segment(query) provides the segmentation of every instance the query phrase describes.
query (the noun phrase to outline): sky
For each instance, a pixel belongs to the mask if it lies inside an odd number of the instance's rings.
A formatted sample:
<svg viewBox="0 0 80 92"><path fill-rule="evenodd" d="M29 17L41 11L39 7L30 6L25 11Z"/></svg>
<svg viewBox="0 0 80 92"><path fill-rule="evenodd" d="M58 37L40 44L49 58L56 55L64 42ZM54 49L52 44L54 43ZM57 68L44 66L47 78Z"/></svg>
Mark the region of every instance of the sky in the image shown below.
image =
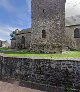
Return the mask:
<svg viewBox="0 0 80 92"><path fill-rule="evenodd" d="M19 30L23 29L26 29L31 27L31 0L0 0L0 40L8 40L10 43L10 33L16 29L21 29ZM66 6L65 12L66 10L66 17L74 16L79 15L80 15L80 0L66 0L66 4L65 8Z"/></svg>

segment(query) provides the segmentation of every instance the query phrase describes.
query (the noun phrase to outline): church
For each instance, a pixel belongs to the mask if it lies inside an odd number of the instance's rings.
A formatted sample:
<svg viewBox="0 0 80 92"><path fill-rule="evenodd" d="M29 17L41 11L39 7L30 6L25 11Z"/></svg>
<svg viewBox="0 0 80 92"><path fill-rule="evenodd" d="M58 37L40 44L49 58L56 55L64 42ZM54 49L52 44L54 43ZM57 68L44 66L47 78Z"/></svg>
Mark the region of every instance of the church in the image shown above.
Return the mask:
<svg viewBox="0 0 80 92"><path fill-rule="evenodd" d="M80 27L79 27L80 25L68 24L68 20L65 20L65 4L66 0L33 0L31 1L32 17L31 16L32 21L31 28L20 30L22 31L16 30L16 32L15 39L11 39L11 47L14 49L23 49L40 52L49 53L61 53L66 50L80 50L80 43L79 45L80 39Z"/></svg>

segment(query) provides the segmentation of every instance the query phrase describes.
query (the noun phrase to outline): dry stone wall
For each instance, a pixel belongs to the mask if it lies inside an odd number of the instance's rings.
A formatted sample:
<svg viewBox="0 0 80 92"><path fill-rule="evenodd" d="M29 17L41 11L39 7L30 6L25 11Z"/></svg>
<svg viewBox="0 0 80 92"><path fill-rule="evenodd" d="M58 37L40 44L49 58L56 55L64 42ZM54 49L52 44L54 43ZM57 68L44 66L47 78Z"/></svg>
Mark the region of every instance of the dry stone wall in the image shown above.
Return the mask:
<svg viewBox="0 0 80 92"><path fill-rule="evenodd" d="M65 88L69 86L73 88L80 89L80 61L70 60L56 60L40 59L35 59L19 58L4 57L0 57L0 79L10 79L8 80L13 79L18 80L23 86L23 81L27 83L28 83L27 85L29 86L28 84L30 83L31 86L31 84L32 82L35 86L35 84L39 86L40 85L45 85L44 87L43 90L45 87L46 86L47 89L44 90L48 90L48 86L51 87L55 87L53 86L59 87L63 87ZM59 91L59 92L63 92L62 91ZM54 91L49 91L52 92ZM64 92L65 92L67 91L63 91Z"/></svg>

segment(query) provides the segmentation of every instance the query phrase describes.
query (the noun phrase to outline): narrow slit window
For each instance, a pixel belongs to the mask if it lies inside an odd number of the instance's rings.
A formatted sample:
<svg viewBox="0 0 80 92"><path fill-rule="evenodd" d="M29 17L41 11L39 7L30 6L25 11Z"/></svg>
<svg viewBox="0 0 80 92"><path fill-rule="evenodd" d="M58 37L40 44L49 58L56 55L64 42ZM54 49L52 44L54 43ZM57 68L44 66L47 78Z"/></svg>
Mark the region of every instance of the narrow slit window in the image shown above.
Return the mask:
<svg viewBox="0 0 80 92"><path fill-rule="evenodd" d="M45 9L43 9L43 14L45 11Z"/></svg>
<svg viewBox="0 0 80 92"><path fill-rule="evenodd" d="M24 44L25 44L25 38L26 37L22 36L21 43Z"/></svg>
<svg viewBox="0 0 80 92"><path fill-rule="evenodd" d="M42 30L42 38L46 38L46 31L44 30Z"/></svg>

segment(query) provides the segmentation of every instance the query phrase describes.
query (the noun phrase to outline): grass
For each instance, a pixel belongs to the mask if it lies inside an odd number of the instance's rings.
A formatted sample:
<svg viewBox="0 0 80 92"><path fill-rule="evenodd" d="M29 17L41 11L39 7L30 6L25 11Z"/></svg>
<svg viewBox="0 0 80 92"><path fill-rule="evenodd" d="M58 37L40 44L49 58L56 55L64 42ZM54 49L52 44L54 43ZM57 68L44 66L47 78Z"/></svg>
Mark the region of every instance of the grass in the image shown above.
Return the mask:
<svg viewBox="0 0 80 92"><path fill-rule="evenodd" d="M50 59L50 58L57 59L61 59L62 57L62 59L75 58L80 58L80 51L66 51L65 53L61 54L44 54L32 52L20 51L4 51L6 52L1 52L8 56L13 57L24 57L33 58L37 58Z"/></svg>
<svg viewBox="0 0 80 92"><path fill-rule="evenodd" d="M5 47L1 48L0 49L1 50L11 50L8 48L3 48Z"/></svg>
<svg viewBox="0 0 80 92"><path fill-rule="evenodd" d="M24 50L17 51L6 48L0 48L1 53L2 53L8 56L13 57L23 57L34 58L38 58L49 59L51 58L55 59L53 58L57 59L61 59L62 57L62 59L75 58L80 58L80 51L67 51L61 54L45 54L33 52L29 52Z"/></svg>

